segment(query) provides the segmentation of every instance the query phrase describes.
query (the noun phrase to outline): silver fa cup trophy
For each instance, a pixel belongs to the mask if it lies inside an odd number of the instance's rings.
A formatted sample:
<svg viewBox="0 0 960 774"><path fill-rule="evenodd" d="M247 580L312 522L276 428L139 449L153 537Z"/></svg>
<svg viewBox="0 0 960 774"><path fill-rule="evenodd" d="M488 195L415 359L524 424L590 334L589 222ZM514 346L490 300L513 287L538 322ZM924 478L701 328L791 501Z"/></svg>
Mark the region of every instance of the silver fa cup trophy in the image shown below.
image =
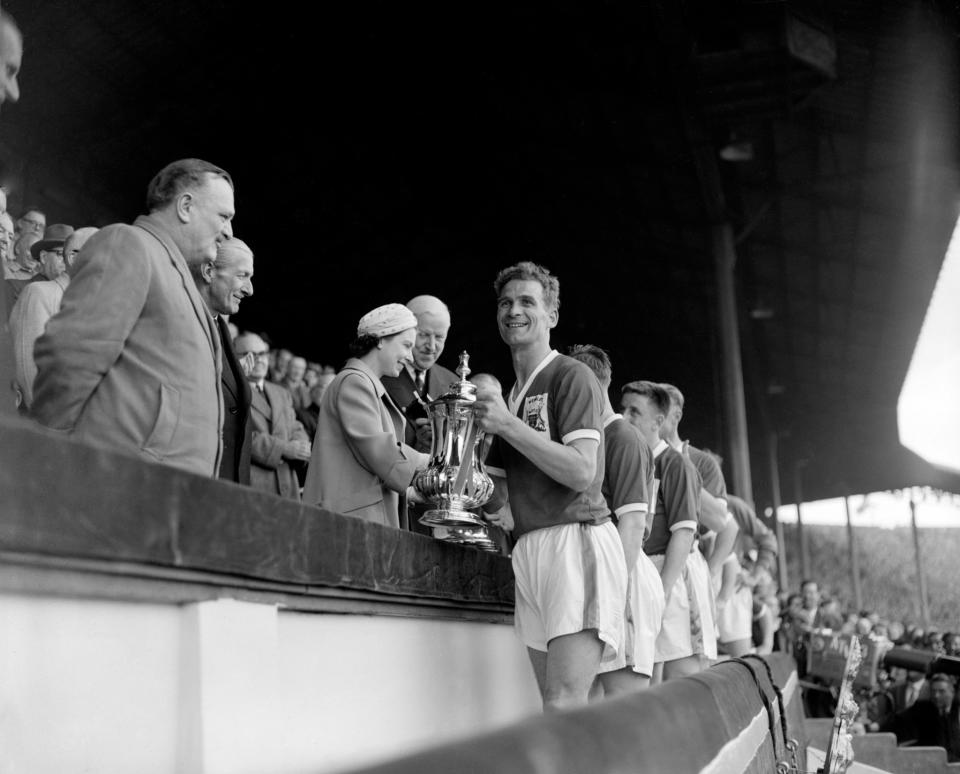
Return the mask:
<svg viewBox="0 0 960 774"><path fill-rule="evenodd" d="M481 451L484 447L484 433L478 426L474 409L476 398L476 386L467 380L469 355L465 351L460 354L460 364L456 370L460 380L451 384L447 392L425 406L432 428L432 440L429 465L416 478L414 485L417 491L437 507L425 512L419 523L433 528L434 536L445 541L472 546L492 552L499 552L497 544L490 538L484 518L468 510L486 504L493 492L493 482L484 470Z"/></svg>

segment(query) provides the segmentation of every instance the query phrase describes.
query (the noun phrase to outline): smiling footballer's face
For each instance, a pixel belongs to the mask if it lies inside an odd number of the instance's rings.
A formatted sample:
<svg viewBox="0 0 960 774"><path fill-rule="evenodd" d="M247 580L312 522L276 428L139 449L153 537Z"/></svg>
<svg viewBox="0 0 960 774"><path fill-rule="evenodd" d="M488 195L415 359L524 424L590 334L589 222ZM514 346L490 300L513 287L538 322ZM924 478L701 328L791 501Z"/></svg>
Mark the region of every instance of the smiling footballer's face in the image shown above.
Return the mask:
<svg viewBox="0 0 960 774"><path fill-rule="evenodd" d="M556 308L551 309L546 306L543 286L536 280L513 279L503 287L498 301L497 314L498 325L502 339L511 347L549 341L550 330L556 326L558 319L558 312Z"/></svg>

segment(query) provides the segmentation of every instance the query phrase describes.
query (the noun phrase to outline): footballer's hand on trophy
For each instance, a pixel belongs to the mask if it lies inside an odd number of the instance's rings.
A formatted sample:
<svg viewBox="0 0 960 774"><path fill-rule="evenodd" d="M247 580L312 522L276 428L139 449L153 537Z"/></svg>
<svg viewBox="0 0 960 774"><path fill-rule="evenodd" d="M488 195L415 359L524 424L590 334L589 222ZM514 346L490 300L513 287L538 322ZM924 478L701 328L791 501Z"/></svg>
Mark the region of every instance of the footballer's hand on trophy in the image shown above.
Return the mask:
<svg viewBox="0 0 960 774"><path fill-rule="evenodd" d="M431 452L433 435L432 424L428 418L418 418L413 420L416 433L415 450L422 452L427 453Z"/></svg>
<svg viewBox="0 0 960 774"><path fill-rule="evenodd" d="M512 515L512 511L507 503L497 511L490 513L485 513L484 515L487 521L499 527L507 532L511 532L514 528L514 521Z"/></svg>
<svg viewBox="0 0 960 774"><path fill-rule="evenodd" d="M487 433L498 434L514 417L506 405L500 392L490 386L480 386L477 391L476 401L474 405L474 410L481 428Z"/></svg>

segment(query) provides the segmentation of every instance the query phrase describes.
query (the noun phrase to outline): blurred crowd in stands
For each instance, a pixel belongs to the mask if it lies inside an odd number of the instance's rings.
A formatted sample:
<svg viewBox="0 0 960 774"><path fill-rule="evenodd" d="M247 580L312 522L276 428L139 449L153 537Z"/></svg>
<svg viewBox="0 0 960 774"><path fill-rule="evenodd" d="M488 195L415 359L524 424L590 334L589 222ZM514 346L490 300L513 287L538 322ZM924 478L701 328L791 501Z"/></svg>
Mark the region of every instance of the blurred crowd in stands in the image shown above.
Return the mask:
<svg viewBox="0 0 960 774"><path fill-rule="evenodd" d="M871 684L854 686L859 713L851 729L854 733L893 732L901 745L938 746L946 749L949 762L960 761L960 703L957 698L960 669L960 624L945 632L934 626L925 627L885 617L878 611L856 609L844 604L841 597L823 593L814 579L801 582L800 591L767 599L770 605L782 604L776 640L777 648L794 655L803 687L805 711L808 717L833 717L840 687L837 680L826 679L816 666L816 657L835 635L859 638L869 668L861 674L876 675ZM892 647L902 651L918 651L920 660L915 670L886 664L883 657ZM918 666L924 660L939 656L948 657L937 666L943 671L925 671ZM875 667L868 662L878 653Z"/></svg>

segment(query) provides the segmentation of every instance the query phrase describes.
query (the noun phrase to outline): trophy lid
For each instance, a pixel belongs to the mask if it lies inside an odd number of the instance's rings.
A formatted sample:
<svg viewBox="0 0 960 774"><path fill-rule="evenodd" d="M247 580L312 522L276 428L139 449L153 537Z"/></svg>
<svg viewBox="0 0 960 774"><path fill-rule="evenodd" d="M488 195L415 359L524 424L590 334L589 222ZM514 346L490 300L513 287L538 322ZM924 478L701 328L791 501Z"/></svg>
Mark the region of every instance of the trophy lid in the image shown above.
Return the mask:
<svg viewBox="0 0 960 774"><path fill-rule="evenodd" d="M459 354L459 364L456 371L460 378L459 380L450 384L447 392L437 398L434 402L456 400L460 400L472 402L476 400L476 385L468 381L467 378L471 372L468 363L469 359L469 355L465 350Z"/></svg>

